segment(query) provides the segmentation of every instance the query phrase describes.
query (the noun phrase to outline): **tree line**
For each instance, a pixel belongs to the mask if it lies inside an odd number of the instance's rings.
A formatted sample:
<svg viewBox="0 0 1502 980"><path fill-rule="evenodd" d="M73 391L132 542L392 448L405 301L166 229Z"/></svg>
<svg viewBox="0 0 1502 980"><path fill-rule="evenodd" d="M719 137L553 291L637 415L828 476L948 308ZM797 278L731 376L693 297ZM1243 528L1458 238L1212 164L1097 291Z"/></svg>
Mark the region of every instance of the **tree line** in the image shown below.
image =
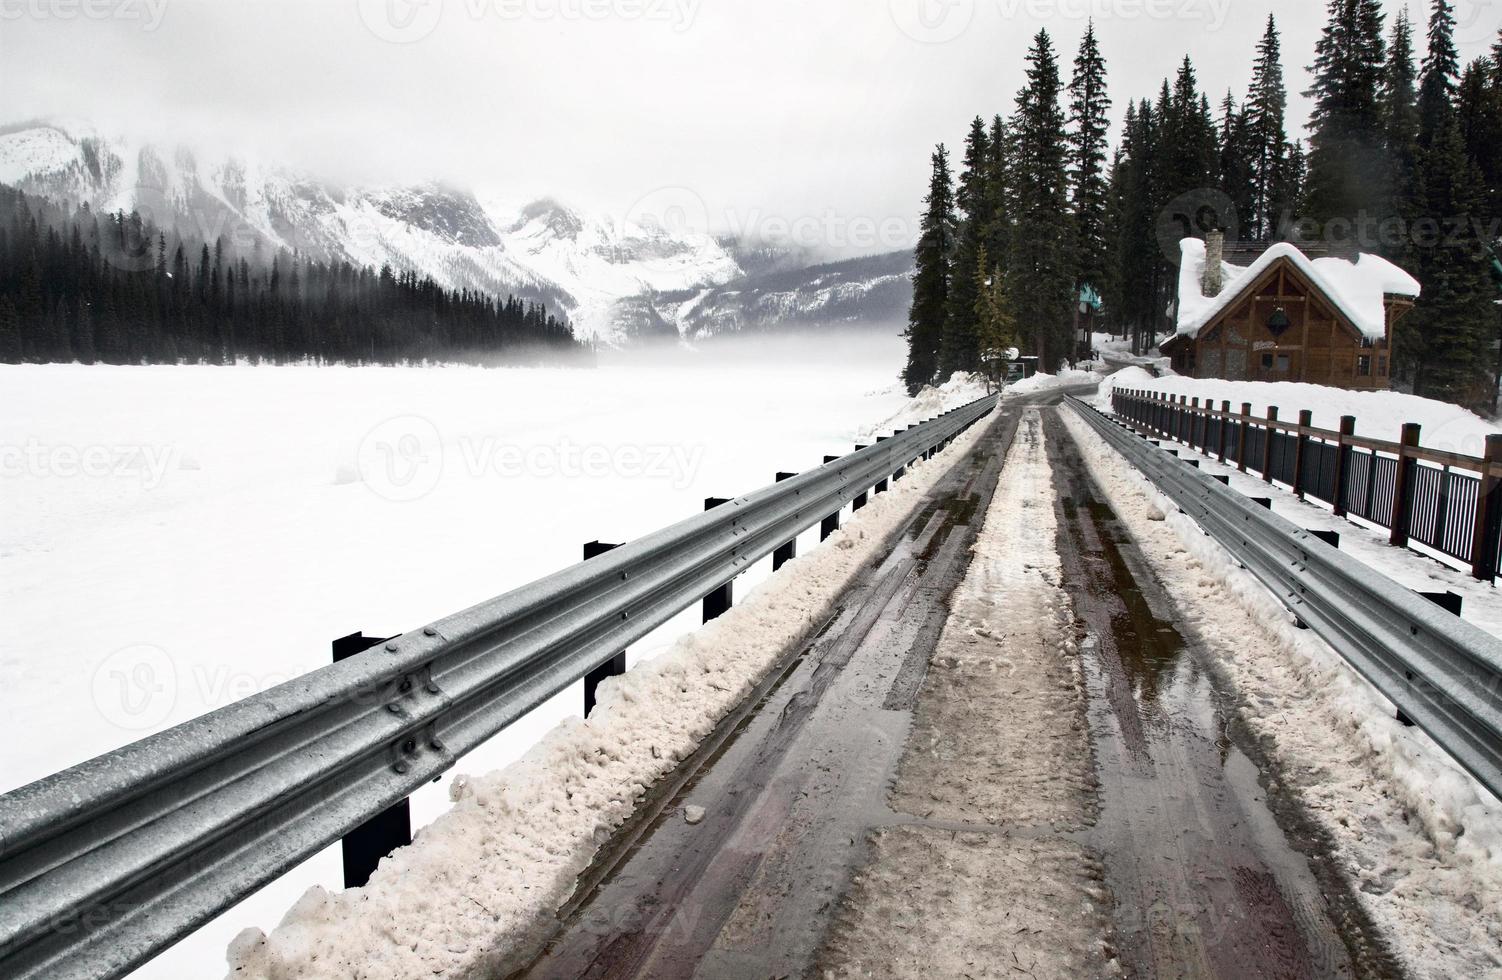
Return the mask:
<svg viewBox="0 0 1502 980"><path fill-rule="evenodd" d="M959 370L977 370L986 354L1011 345L1027 348L1051 371L1076 355L1074 313L1083 288L1097 292L1113 332L1132 338L1135 351L1149 350L1172 323L1180 239L1220 229L1233 244L1289 241L1342 254L1369 252L1394 260L1421 281L1425 295L1394 336L1394 375L1420 394L1478 407L1491 402L1499 331L1497 265L1502 204L1502 35L1489 55L1462 67L1456 50L1453 0L1433 0L1422 54L1406 9L1388 22L1380 0L1328 0L1328 17L1309 74L1310 117L1307 142L1289 132L1288 98L1278 25L1271 15L1255 49L1247 92L1210 100L1188 56L1154 96L1128 101L1115 150L1108 145L1107 67L1092 23L1082 40L1067 84L1048 31L1038 32L1027 55L1027 78L1010 115L974 119L956 177L945 145L935 149L918 241L904 380L912 391Z"/></svg>
<svg viewBox="0 0 1502 980"><path fill-rule="evenodd" d="M316 362L353 364L476 363L533 363L559 359L581 351L569 324L538 304L467 289L450 290L415 272L318 262L283 251L266 258L257 246L238 256L219 239L213 243L156 227L137 213L97 214L84 204L72 209L0 184L0 362L17 363L203 364Z"/></svg>

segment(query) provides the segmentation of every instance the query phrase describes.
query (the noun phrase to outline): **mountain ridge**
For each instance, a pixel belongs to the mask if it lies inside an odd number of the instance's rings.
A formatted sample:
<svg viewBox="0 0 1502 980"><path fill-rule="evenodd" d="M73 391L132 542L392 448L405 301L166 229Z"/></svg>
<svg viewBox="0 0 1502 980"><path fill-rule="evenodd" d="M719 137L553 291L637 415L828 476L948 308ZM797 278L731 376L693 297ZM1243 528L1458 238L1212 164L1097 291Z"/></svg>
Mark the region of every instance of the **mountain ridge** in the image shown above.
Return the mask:
<svg viewBox="0 0 1502 980"><path fill-rule="evenodd" d="M436 181L405 185L354 187L241 158L208 156L186 148L105 136L86 124L34 120L0 127L0 181L31 193L111 212L137 210L163 228L226 241L234 249L290 250L314 259L422 273L447 288L465 288L542 302L570 319L581 338L620 346L648 340L703 340L748 331L869 322L883 324L906 316L912 258L903 252L837 262L818 261L806 250L721 238L659 222L590 215L550 196L516 205Z"/></svg>

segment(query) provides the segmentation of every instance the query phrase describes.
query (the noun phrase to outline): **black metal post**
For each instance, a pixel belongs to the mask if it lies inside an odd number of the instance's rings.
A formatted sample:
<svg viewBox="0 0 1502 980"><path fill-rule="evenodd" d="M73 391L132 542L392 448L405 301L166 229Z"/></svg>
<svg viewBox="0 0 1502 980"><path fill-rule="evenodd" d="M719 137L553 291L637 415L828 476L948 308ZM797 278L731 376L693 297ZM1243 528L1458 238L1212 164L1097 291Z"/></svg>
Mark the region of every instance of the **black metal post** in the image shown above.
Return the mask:
<svg viewBox="0 0 1502 980"><path fill-rule="evenodd" d="M623 675L627 668L625 650L621 650L610 658L587 673L584 679L584 715L587 719L592 713L596 704L596 695L599 684L609 677ZM620 545L596 541L587 543L583 547L583 559L587 561L621 546Z"/></svg>
<svg viewBox="0 0 1502 980"><path fill-rule="evenodd" d="M702 601L702 621L707 623L729 611L733 604L733 578L706 595ZM726 498L712 498L705 498L705 511L711 510L730 501Z"/></svg>
<svg viewBox="0 0 1502 980"><path fill-rule="evenodd" d="M381 859L396 849L411 844L411 826L409 800L404 798L353 829L342 838L341 845L345 889L365 886ZM392 638L369 637L357 632L332 641L332 659L337 663L357 655Z"/></svg>
<svg viewBox="0 0 1502 980"><path fill-rule="evenodd" d="M775 550L773 554L773 572L779 571L782 566L796 557L797 549L796 537ZM796 473L778 472L774 480L779 483L796 476Z"/></svg>

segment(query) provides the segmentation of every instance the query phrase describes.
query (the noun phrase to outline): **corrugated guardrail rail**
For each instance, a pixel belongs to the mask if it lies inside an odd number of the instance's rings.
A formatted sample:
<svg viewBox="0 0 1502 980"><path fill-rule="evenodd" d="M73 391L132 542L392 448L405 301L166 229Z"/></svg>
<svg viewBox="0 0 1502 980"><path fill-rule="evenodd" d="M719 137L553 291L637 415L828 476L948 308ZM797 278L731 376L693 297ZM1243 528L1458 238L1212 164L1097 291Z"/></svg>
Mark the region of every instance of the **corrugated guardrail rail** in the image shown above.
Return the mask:
<svg viewBox="0 0 1502 980"><path fill-rule="evenodd" d="M200 925L447 770L464 754L788 541L991 413L998 398L989 396L803 474L749 494L373 649L0 796L0 976L10 978L115 977L144 962Z"/></svg>
<svg viewBox="0 0 1502 980"><path fill-rule="evenodd" d="M1491 792L1502 797L1502 640L1464 621L1209 476L1122 424L1074 398L1068 403L1098 432L1255 576L1291 610Z"/></svg>

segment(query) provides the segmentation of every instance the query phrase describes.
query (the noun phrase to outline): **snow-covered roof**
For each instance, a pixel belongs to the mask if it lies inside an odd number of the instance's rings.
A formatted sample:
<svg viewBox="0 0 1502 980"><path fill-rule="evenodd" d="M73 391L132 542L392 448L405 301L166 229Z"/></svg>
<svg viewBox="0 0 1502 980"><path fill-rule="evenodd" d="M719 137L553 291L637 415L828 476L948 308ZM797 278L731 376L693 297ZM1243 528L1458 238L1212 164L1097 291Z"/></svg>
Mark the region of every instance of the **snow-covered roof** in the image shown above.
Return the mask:
<svg viewBox="0 0 1502 980"><path fill-rule="evenodd" d="M1280 259L1289 259L1366 336L1377 341L1386 335L1385 295L1391 294L1413 298L1420 296L1421 286L1408 272L1378 256L1362 253L1355 262L1339 258L1311 259L1289 242L1274 244L1250 268L1223 263L1224 287L1218 296L1205 296L1202 285L1207 246L1202 239L1188 238L1182 240L1177 327L1178 334L1191 337L1240 299L1243 292L1258 281L1264 272Z"/></svg>

